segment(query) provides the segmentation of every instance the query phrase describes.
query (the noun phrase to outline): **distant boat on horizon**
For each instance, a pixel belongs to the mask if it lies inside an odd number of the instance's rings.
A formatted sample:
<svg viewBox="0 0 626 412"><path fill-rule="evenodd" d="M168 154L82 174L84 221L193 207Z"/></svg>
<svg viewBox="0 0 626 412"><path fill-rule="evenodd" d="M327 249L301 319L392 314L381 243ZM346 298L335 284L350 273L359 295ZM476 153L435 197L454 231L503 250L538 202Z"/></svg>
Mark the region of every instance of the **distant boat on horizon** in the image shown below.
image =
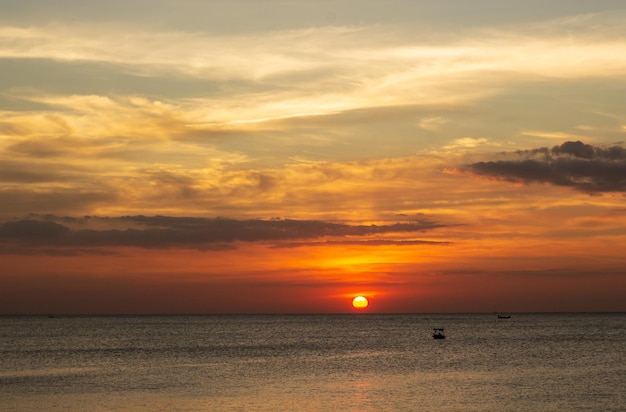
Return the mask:
<svg viewBox="0 0 626 412"><path fill-rule="evenodd" d="M434 339L445 339L445 336L443 332L445 330L442 328L433 328L434 331L432 336L433 336Z"/></svg>

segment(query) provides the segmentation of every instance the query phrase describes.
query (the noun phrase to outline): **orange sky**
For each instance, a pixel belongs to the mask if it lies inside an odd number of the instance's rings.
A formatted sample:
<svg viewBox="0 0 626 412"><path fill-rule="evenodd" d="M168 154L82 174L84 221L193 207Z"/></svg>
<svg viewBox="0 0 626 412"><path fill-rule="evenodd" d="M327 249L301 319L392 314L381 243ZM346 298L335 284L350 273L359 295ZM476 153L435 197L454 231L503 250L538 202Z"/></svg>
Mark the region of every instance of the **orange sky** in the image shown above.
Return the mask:
<svg viewBox="0 0 626 412"><path fill-rule="evenodd" d="M188 1L183 8L158 0L146 11L133 2L111 1L97 6L66 0L54 5L41 1L8 4L0 17L0 313L353 313L352 298L364 294L371 302L366 312L626 311L626 148L626 50L625 7L621 1L569 2L422 1L389 5L374 1L318 2Z"/></svg>

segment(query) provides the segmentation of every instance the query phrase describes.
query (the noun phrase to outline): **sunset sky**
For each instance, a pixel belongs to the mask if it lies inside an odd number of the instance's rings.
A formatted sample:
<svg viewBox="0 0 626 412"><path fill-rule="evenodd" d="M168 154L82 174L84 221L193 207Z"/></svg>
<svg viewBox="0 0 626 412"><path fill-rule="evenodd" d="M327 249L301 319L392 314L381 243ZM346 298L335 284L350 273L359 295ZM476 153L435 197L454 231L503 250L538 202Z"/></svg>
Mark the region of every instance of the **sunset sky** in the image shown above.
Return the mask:
<svg viewBox="0 0 626 412"><path fill-rule="evenodd" d="M370 300L366 312L412 312L626 311L626 3L622 0L573 1L452 0L448 1L296 0L170 0L44 1L0 0L0 313L353 313L352 298L361 294Z"/></svg>

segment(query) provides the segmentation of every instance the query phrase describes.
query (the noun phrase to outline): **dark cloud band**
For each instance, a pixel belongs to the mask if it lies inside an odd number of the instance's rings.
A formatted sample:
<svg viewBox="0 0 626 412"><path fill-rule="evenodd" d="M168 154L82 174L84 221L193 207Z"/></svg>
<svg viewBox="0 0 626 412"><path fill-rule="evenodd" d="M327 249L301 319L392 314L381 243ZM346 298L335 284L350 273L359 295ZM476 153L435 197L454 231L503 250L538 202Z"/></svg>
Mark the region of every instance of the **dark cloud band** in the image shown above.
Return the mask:
<svg viewBox="0 0 626 412"><path fill-rule="evenodd" d="M47 215L3 223L0 227L0 242L17 242L31 246L76 246L85 247L108 246L127 246L149 248L184 247L197 248L223 248L234 242L287 241L328 237L338 237L379 235L389 233L419 232L445 226L428 220L424 220L386 225L350 225L320 221L284 220L280 219L264 220L257 219L243 220L216 218L203 218L156 216L132 216L113 218L87 217L83 218L63 218ZM92 225L94 220L98 227L127 227L123 229L88 229L79 227Z"/></svg>
<svg viewBox="0 0 626 412"><path fill-rule="evenodd" d="M626 192L626 149L620 146L602 147L597 147L578 141L574 142L568 141L558 146L521 151L505 154L506 159L493 161L482 161L468 165L466 169L475 174L513 182L534 183L546 183L562 186L568 186L581 191L590 193L603 192Z"/></svg>

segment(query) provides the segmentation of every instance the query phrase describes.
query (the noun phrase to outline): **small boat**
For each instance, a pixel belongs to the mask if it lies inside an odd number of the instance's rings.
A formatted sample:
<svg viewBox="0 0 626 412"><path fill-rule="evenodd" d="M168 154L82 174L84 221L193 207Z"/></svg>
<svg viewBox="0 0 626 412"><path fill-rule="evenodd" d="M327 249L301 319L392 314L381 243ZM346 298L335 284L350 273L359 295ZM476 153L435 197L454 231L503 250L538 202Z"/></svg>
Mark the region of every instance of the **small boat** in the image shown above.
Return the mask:
<svg viewBox="0 0 626 412"><path fill-rule="evenodd" d="M509 319L512 317L509 315L500 315L500 313L497 317L499 318L497 319Z"/></svg>
<svg viewBox="0 0 626 412"><path fill-rule="evenodd" d="M433 337L435 339L445 339L445 336L443 332L445 330L442 328L434 328Z"/></svg>

